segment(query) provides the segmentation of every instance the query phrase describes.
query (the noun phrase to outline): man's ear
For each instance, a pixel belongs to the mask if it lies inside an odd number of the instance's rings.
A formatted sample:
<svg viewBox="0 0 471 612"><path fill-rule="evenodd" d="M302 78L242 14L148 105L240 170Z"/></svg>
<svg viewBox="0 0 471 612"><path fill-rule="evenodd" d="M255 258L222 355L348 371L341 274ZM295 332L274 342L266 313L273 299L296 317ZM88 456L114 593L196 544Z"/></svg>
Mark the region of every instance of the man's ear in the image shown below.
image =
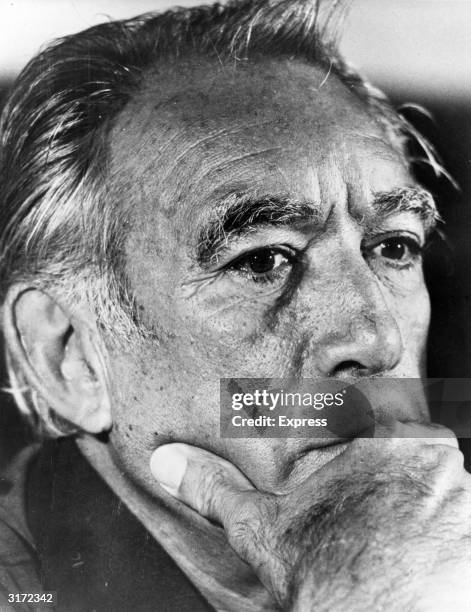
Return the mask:
<svg viewBox="0 0 471 612"><path fill-rule="evenodd" d="M104 348L94 321L83 313L78 314L69 312L47 293L33 287L17 284L9 289L3 308L3 330L8 353L17 378L25 382L38 397L62 420L72 425L77 429L95 434L111 429L110 395Z"/></svg>

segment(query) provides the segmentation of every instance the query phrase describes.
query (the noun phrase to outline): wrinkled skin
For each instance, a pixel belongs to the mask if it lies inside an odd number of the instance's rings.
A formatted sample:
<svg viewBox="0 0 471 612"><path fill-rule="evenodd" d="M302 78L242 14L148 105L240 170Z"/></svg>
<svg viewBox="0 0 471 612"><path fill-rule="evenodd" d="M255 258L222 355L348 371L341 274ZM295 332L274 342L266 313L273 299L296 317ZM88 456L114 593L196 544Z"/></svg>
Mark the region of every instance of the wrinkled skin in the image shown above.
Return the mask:
<svg viewBox="0 0 471 612"><path fill-rule="evenodd" d="M325 73L299 62L267 62L225 68L209 63L181 63L150 76L144 89L121 115L112 135L114 181L125 205L130 206L132 227L127 246L129 277L146 326L155 331L155 337L139 348L138 354L125 354L112 361L117 391L112 442L128 472L152 493L157 492L146 471L148 453L161 443L172 440L189 442L213 450L235 463L256 485L273 491L290 485L288 479L325 461L320 453L305 454L306 440L224 440L219 437L219 377L265 376L338 377L375 375L420 377L429 320L429 302L419 258L407 263L382 257L380 245L383 235L406 235L424 244L424 226L416 214L403 212L384 218L375 217L371 204L374 194L414 185L403 160L388 142L381 128L355 96L333 76L321 86ZM194 261L201 228L222 199L236 192L287 196L318 205L318 215L289 226L265 227L234 241L215 263L203 269ZM247 250L270 245L285 245L305 254L302 272L281 253L272 280L256 283L247 270L222 270ZM405 403L389 408L389 417L419 419L419 407ZM284 288L295 273L297 285L291 294Z"/></svg>
<svg viewBox="0 0 471 612"><path fill-rule="evenodd" d="M111 134L111 192L129 214L129 232L126 247L127 274L145 326L152 331L151 337L126 351L110 351L109 359L113 389L113 424L109 446L112 464L82 442L82 450L109 481L121 481L115 488L135 510L154 535L163 542L210 600L215 589L198 574L202 565L222 583L229 574L236 576L228 588L239 592L248 581L247 566L236 564L222 531L169 498L149 472L149 458L158 445L175 441L197 445L229 460L260 490L284 494L332 460L340 452L325 439L222 439L219 434L219 378L224 377L334 377L340 379L359 376L421 377L424 369L424 353L429 321L429 300L422 273L420 250L426 240L424 220L409 210L380 215L373 207L376 196L415 186L405 162L376 119L359 98L335 77L298 61L281 60L221 65L215 62L194 59L156 69L118 119ZM197 255L208 224L227 199L238 195L295 200L310 206L310 212L289 223L252 227L250 232L221 241L224 248L199 263ZM404 397L398 402L374 406L378 419L427 420L424 405ZM263 605L235 603L231 609L259 609ZM262 273L251 255L256 248L262 256ZM225 596L211 600L217 607L230 600ZM193 542L189 548L178 549L186 539ZM395 249L384 242L393 238Z"/></svg>
<svg viewBox="0 0 471 612"><path fill-rule="evenodd" d="M390 437L379 440L358 438L347 445L343 452L286 496L259 493L232 464L204 450L178 443L158 447L151 460L151 470L168 491L203 515L223 525L230 544L252 567L283 610L306 612L359 612L366 610L437 612L444 610L468 611L471 599L471 554L470 539L471 477L465 470L456 439L450 431L438 426L396 423L389 428Z"/></svg>

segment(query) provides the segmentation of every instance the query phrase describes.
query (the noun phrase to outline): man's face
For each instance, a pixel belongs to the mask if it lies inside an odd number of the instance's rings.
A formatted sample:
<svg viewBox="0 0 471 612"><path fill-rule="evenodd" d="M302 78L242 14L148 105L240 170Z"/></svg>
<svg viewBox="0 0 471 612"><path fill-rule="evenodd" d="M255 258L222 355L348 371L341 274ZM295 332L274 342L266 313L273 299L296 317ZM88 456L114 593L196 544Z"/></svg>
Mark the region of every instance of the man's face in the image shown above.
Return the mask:
<svg viewBox="0 0 471 612"><path fill-rule="evenodd" d="M157 489L148 471L149 454L162 442L183 441L212 450L234 462L260 489L282 490L332 457L331 450L318 449L325 441L290 439L267 440L221 439L219 432L219 379L223 377L338 377L365 376L421 377L429 316L429 302L421 267L420 250L425 241L426 223L410 203L415 187L404 162L373 115L357 97L334 76L297 61L237 62L224 67L214 62L193 60L157 69L118 120L111 139L113 182L130 212L132 226L126 248L128 275L145 325L154 331L152 338L127 353L110 355L116 393L111 441L121 462L132 478L153 493ZM391 417L419 418L419 407L405 403L387 408Z"/></svg>

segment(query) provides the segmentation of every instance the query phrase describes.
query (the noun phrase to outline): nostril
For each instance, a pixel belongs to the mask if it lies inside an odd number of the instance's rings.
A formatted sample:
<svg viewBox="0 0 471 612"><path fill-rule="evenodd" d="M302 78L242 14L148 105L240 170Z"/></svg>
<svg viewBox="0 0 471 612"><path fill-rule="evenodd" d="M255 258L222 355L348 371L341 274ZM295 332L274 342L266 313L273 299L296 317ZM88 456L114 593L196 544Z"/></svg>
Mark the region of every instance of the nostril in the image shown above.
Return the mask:
<svg viewBox="0 0 471 612"><path fill-rule="evenodd" d="M357 377L366 375L372 373L370 368L369 368L357 361L353 360L345 360L337 365L331 374L333 377L341 375L351 377Z"/></svg>

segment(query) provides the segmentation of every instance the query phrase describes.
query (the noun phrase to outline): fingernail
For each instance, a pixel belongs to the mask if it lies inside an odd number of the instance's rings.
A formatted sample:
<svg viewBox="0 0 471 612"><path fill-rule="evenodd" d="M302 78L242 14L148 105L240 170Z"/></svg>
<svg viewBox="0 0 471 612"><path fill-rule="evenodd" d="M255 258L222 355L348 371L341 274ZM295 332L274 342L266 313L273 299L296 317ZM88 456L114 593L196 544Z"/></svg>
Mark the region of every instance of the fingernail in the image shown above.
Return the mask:
<svg viewBox="0 0 471 612"><path fill-rule="evenodd" d="M160 447L153 452L150 461L150 469L154 477L163 488L173 496L178 496L178 491L184 476L187 466L187 460L185 456L179 448L177 444L172 444Z"/></svg>

